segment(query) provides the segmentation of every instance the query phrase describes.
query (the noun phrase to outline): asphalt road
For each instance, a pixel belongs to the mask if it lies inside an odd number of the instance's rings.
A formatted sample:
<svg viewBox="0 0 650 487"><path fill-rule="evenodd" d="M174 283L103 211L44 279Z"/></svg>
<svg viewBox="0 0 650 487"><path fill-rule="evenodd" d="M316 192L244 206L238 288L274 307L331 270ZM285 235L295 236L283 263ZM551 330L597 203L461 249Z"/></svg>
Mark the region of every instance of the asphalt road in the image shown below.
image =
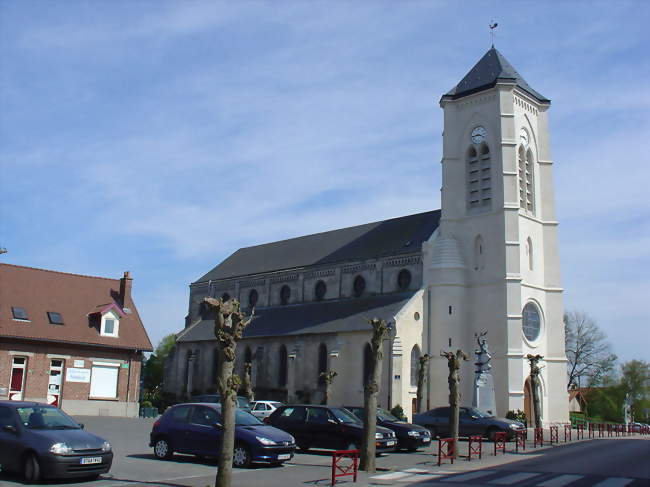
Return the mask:
<svg viewBox="0 0 650 487"><path fill-rule="evenodd" d="M361 472L357 483L352 485L350 477L345 479L349 487L376 485L436 485L444 483L448 485L512 485L552 487L587 487L609 479L629 479L606 484L599 487L650 486L650 437L583 440L569 445L557 446L542 450L532 449L530 444L524 453L493 456L487 444L482 460L469 462L463 459L437 467L434 446L414 453L392 453L378 458L377 463L380 470L371 476ZM198 459L192 456L177 455L170 461L156 460L148 443L149 433L154 420L99 417L80 417L87 430L106 438L113 446L115 455L112 470L95 481L57 481L48 483L61 487L203 487L214 485L216 461ZM251 469L234 469L233 487L259 487L318 486L329 485L332 452L323 451L297 455L282 467L257 466ZM2 474L0 478L0 487L15 487L24 485L19 477ZM460 448L461 456L467 452L467 444L461 441ZM507 450L514 449L511 442ZM466 479L462 475L474 475Z"/></svg>

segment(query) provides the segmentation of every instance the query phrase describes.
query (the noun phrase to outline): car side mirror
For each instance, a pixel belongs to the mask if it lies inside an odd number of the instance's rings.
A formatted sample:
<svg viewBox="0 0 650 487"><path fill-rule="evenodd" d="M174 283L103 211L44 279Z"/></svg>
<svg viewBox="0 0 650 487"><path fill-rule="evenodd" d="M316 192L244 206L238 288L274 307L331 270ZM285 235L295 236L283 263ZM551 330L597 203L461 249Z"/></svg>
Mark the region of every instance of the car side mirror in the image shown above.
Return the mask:
<svg viewBox="0 0 650 487"><path fill-rule="evenodd" d="M15 426L11 425L4 425L2 429L7 432L14 434L17 434L17 430Z"/></svg>
<svg viewBox="0 0 650 487"><path fill-rule="evenodd" d="M85 427L84 423L79 423L79 427L82 429L86 428Z"/></svg>
<svg viewBox="0 0 650 487"><path fill-rule="evenodd" d="M339 423L335 420L331 418L329 418L328 421L328 423L337 424Z"/></svg>

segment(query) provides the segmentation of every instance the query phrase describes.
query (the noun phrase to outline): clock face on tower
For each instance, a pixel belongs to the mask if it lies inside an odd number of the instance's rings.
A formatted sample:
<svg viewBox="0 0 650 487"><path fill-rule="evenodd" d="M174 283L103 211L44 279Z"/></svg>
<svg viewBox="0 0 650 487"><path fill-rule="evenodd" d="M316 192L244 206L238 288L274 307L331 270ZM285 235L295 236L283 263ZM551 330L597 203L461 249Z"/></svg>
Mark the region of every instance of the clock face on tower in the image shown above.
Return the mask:
<svg viewBox="0 0 650 487"><path fill-rule="evenodd" d="M486 137L487 132L485 128L482 126L477 126L472 130L471 135L471 139L474 144L478 144L484 141Z"/></svg>

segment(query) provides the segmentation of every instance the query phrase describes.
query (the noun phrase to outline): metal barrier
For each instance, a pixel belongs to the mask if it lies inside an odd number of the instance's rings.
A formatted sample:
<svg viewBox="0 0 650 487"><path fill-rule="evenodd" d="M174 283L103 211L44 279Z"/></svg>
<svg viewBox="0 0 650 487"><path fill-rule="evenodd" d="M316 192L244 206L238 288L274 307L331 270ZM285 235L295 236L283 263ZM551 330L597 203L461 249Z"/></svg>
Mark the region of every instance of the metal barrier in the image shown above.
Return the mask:
<svg viewBox="0 0 650 487"><path fill-rule="evenodd" d="M550 444L552 445L555 443L559 443L558 435L558 427L557 425L553 425L551 426L550 427Z"/></svg>
<svg viewBox="0 0 650 487"><path fill-rule="evenodd" d="M538 444L543 447L543 429L541 428L535 428L534 431L534 447L536 448Z"/></svg>
<svg viewBox="0 0 650 487"><path fill-rule="evenodd" d="M607 424L607 435L608 437L612 437L613 435L613 429L611 424Z"/></svg>
<svg viewBox="0 0 650 487"><path fill-rule="evenodd" d="M580 439L584 439L584 426L582 425L578 425L577 428L577 433L576 435L578 440Z"/></svg>
<svg viewBox="0 0 650 487"><path fill-rule="evenodd" d="M604 428L605 428L604 424L600 423L598 425L598 437L604 437Z"/></svg>
<svg viewBox="0 0 650 487"><path fill-rule="evenodd" d="M469 443L468 454L468 461L471 461L472 455L477 455L480 460L482 457L482 435L476 435L474 436L469 436L468 439Z"/></svg>
<svg viewBox="0 0 650 487"><path fill-rule="evenodd" d="M564 427L564 442L570 441L572 440L572 433L571 424L565 424Z"/></svg>
<svg viewBox="0 0 650 487"><path fill-rule="evenodd" d="M494 435L493 439L494 443L494 455L496 456L498 450L501 450L505 455L505 448L506 444L507 434L506 432L495 432Z"/></svg>
<svg viewBox="0 0 650 487"><path fill-rule="evenodd" d="M593 438L594 436L594 423L589 423L588 430L588 436L589 438Z"/></svg>
<svg viewBox="0 0 650 487"><path fill-rule="evenodd" d="M520 445L524 451L526 447L526 445L527 431L517 431L516 433L515 440L515 444L516 452L518 452L519 450Z"/></svg>
<svg viewBox="0 0 650 487"><path fill-rule="evenodd" d="M619 425L616 425L614 426L615 430L615 436L618 437L620 436L620 429Z"/></svg>
<svg viewBox="0 0 650 487"><path fill-rule="evenodd" d="M456 448L456 441L452 438L442 438L438 440L438 466L440 466L443 460L450 459L452 464L454 463L455 454Z"/></svg>
<svg viewBox="0 0 650 487"><path fill-rule="evenodd" d="M333 487L336 483L336 477L353 476L353 482L357 481L358 462L359 456L359 450L339 450L333 452L332 456L331 479L331 484ZM352 460L352 464L344 465L340 464L341 460L348 458Z"/></svg>

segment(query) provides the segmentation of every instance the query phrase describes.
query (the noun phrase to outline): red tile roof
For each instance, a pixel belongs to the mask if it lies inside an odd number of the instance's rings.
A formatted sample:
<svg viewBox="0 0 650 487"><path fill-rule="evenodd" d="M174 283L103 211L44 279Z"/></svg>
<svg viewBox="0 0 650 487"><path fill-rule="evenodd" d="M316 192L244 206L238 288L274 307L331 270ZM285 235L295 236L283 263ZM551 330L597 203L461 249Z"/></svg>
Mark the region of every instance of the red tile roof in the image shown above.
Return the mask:
<svg viewBox="0 0 650 487"><path fill-rule="evenodd" d="M0 264L0 337L83 344L93 346L151 351L152 346L129 292L122 307L120 296L120 279L113 279L73 274L8 264ZM117 338L100 335L96 321L92 319L91 314L115 306L121 311L127 309L131 312L126 312L120 317L119 334ZM11 307L21 307L26 310L29 322L14 320ZM56 312L61 314L64 324L58 326L50 323L46 312Z"/></svg>

